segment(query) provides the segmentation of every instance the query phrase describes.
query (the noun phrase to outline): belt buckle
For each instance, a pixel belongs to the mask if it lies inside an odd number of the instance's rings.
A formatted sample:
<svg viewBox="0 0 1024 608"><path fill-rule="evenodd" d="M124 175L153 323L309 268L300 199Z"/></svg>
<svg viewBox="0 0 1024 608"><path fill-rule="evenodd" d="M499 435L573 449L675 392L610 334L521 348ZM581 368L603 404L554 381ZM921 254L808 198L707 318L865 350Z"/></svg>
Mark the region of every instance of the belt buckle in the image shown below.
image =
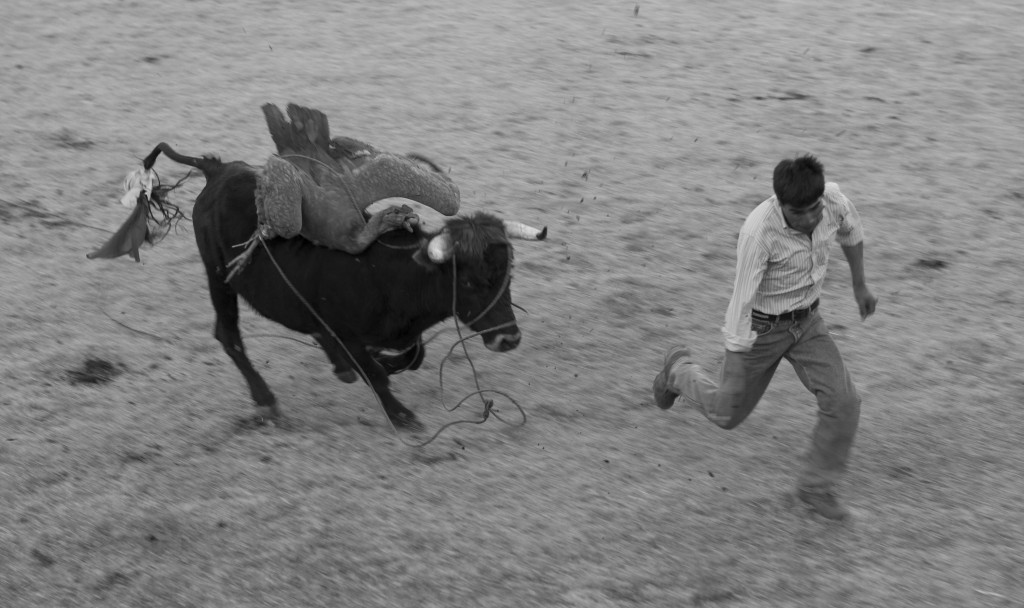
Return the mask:
<svg viewBox="0 0 1024 608"><path fill-rule="evenodd" d="M794 320L804 319L810 316L814 310L814 305L812 305L794 312Z"/></svg>

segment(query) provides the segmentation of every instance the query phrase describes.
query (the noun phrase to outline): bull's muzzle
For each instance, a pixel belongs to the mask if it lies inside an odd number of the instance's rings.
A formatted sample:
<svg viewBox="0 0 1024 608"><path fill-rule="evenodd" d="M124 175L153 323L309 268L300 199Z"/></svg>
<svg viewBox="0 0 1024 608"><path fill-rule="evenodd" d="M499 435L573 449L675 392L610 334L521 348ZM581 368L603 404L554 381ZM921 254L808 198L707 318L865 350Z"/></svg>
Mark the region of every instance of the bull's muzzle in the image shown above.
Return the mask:
<svg viewBox="0 0 1024 608"><path fill-rule="evenodd" d="M519 344L521 340L521 333L516 329L506 329L494 334L484 335L484 341L485 347L494 352L506 352L515 349Z"/></svg>

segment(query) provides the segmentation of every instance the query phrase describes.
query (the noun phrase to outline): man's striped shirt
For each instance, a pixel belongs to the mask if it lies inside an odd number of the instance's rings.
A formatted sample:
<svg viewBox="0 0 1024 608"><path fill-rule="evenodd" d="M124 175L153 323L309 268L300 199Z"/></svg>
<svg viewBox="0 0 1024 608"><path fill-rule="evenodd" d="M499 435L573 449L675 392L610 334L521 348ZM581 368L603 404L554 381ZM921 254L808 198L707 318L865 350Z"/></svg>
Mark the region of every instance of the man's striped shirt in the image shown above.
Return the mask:
<svg viewBox="0 0 1024 608"><path fill-rule="evenodd" d="M751 310L755 309L768 314L779 314L807 307L819 298L826 273L832 241L836 240L843 246L854 246L863 241L863 229L854 205L841 193L837 184L829 181L825 186L822 218L810 236L789 227L775 195L761 203L747 218L740 231L737 247L737 265L734 292L727 311L723 331L727 350L743 352L751 349L757 337L751 328Z"/></svg>

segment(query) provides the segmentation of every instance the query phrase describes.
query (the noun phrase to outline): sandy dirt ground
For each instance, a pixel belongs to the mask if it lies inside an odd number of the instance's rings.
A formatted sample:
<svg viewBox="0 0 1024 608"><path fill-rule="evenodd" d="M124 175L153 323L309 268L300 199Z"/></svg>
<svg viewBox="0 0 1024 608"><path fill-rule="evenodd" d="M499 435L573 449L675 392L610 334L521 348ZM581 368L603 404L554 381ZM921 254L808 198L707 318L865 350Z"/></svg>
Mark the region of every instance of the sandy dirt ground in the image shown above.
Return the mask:
<svg viewBox="0 0 1024 608"><path fill-rule="evenodd" d="M1012 1L540 2L532 0L316 3L252 0L185 2L7 0L0 33L0 606L1007 606L1024 604L1022 457L1024 189L1020 142L1024 141L1024 8ZM253 410L241 377L211 335L213 316L194 239L186 223L135 262L85 259L125 219L120 180L161 140L190 155L209 153L259 164L273 149L259 109L265 102L310 104L330 116L332 130L395 152L423 152L447 168L462 190L462 207L549 227L549 241L517 244L513 291L525 340L510 354L470 347L483 384L512 394L528 414L525 426L460 426L424 449L408 448L392 432L365 386L337 383L322 353L246 309L242 328L251 355L280 399L288 424L254 429L238 423ZM750 420L728 433L680 407L663 413L651 404L650 386L666 347L685 341L712 368L721 358L720 326L731 289L736 232L748 211L771 194L771 171L778 159L813 152L857 207L865 224L867 277L880 302L876 317L860 322L840 249L834 250L822 308L865 402L850 472L838 489L856 513L852 524L830 525L794 506L789 493L814 417L813 400L785 365ZM397 393L433 430L453 418L440 407L437 368L456 335L449 323L431 346L423 370L394 378ZM473 387L463 360L444 381L448 403ZM197 176L173 197L188 212L203 183ZM184 169L162 159L156 167L166 182L183 177ZM99 370L110 381L84 384L78 372Z"/></svg>

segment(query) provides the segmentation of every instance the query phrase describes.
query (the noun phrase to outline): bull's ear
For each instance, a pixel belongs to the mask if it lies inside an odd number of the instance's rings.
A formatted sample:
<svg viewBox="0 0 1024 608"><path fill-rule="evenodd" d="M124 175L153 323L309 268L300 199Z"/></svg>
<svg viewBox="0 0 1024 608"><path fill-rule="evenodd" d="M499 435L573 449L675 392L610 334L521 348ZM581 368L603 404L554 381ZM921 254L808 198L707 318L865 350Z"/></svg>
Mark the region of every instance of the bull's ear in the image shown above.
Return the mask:
<svg viewBox="0 0 1024 608"><path fill-rule="evenodd" d="M427 255L431 261L438 264L443 263L451 259L453 252L453 245L450 233L446 229L442 231L430 239L427 246Z"/></svg>

